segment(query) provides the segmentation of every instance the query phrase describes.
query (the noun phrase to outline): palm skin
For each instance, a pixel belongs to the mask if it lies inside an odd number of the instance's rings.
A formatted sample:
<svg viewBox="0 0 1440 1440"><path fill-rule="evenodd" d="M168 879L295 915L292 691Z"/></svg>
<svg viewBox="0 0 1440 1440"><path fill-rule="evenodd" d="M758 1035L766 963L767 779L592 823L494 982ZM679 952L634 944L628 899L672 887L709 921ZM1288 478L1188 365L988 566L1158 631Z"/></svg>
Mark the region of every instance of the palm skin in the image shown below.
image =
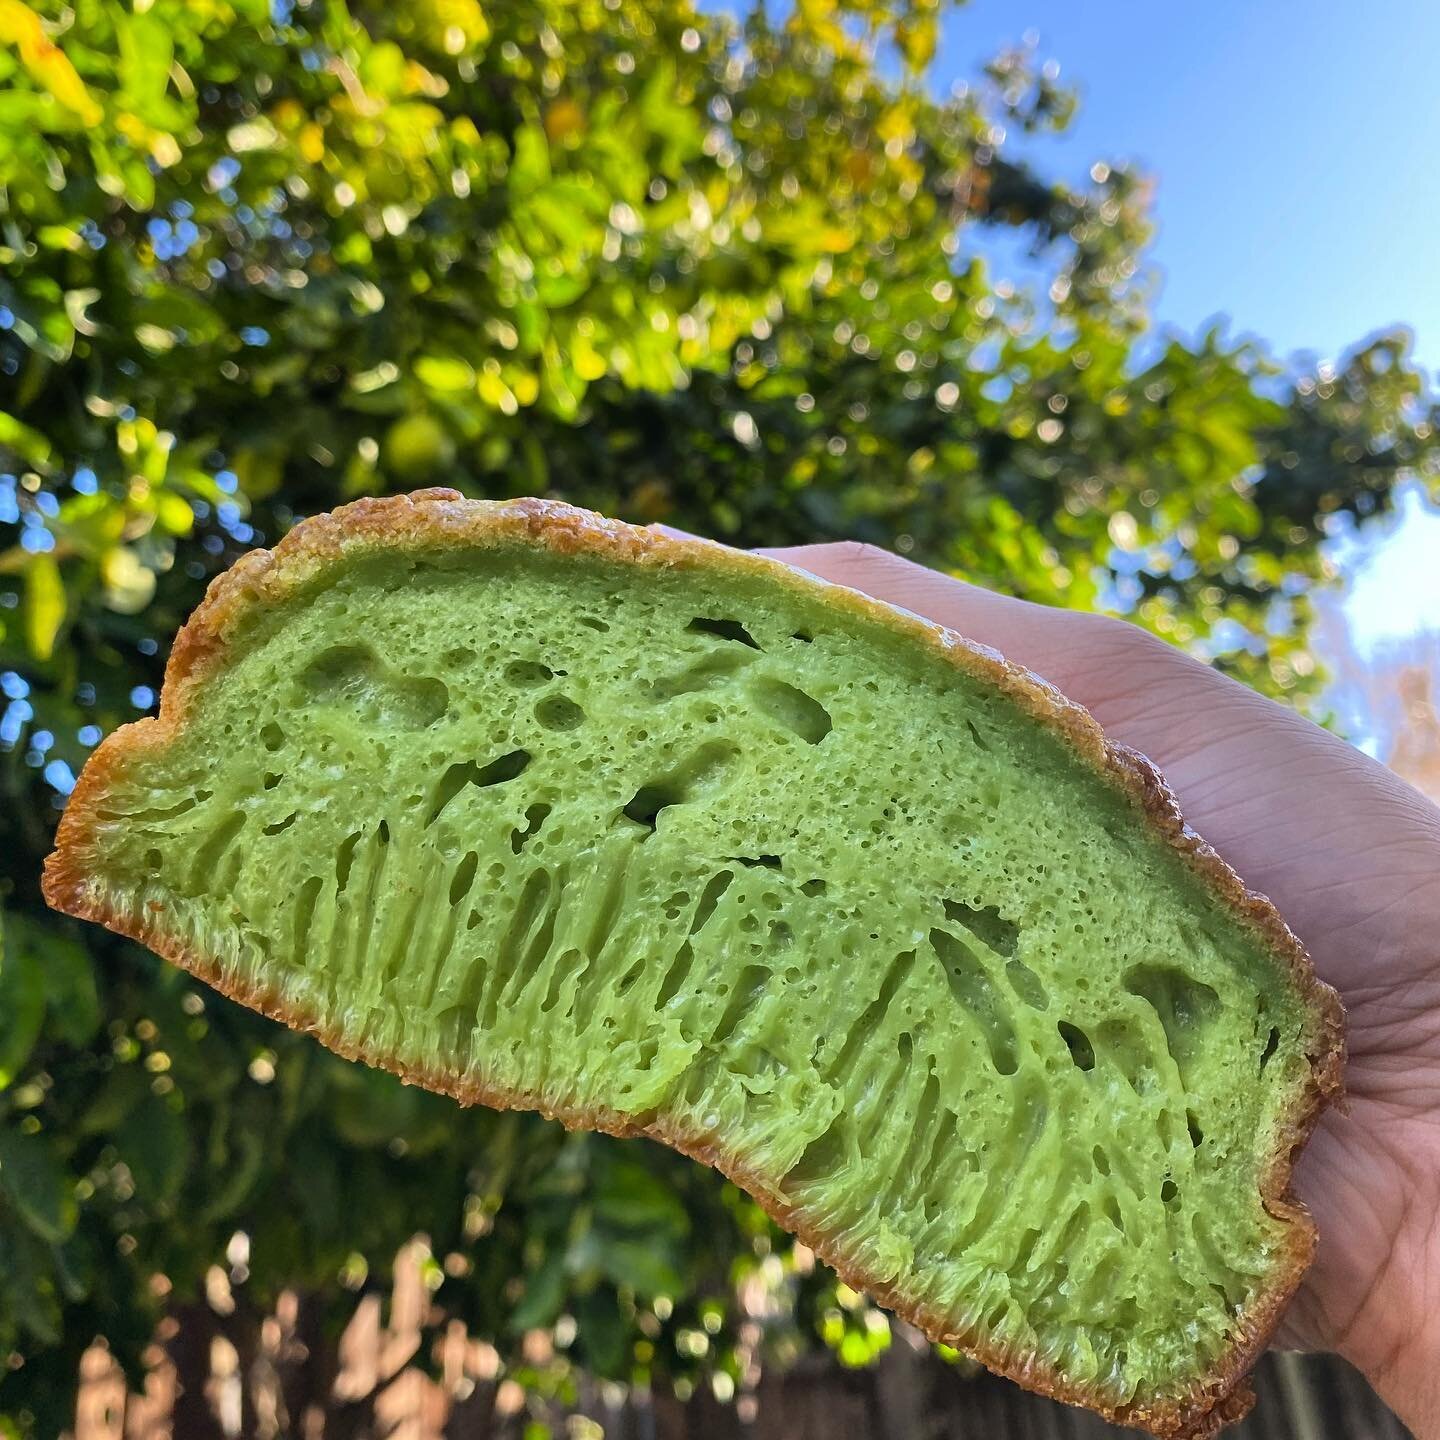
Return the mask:
<svg viewBox="0 0 1440 1440"><path fill-rule="evenodd" d="M1348 1013L1347 1108L1327 1111L1300 1161L1294 1182L1320 1229L1319 1252L1276 1338L1284 1346L1338 1351L1360 1368L1421 1440L1440 1440L1440 810L1394 775L1331 734L1131 625L1101 616L1048 609L966 585L874 547L843 543L767 551L781 560L937 621L1024 664L1090 710L1112 737L1146 754L1162 768L1188 820L1252 887L1268 894L1311 953L1319 974L1340 992Z"/></svg>

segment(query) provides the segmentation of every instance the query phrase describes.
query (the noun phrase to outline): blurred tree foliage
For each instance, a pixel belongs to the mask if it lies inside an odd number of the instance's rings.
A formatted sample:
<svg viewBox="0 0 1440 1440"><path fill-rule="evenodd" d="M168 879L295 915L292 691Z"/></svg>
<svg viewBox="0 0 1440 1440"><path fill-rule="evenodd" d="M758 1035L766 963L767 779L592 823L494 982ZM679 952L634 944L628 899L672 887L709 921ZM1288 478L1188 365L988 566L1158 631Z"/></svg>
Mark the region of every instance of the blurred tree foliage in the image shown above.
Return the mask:
<svg viewBox="0 0 1440 1440"><path fill-rule="evenodd" d="M0 888L7 936L0 992L0 1350L10 1364L1 1402L13 1431L54 1434L68 1419L79 1352L101 1333L134 1378L156 1327L178 1357L196 1324L219 1328L251 1356L258 1319L283 1285L298 1287L315 1349L414 1231L429 1237L436 1310L495 1338L527 1384L564 1387L569 1358L607 1376L742 1379L756 1357L823 1341L862 1362L885 1334L862 1300L815 1273L734 1189L656 1148L567 1136L532 1118L469 1112L346 1064L202 991L134 947L62 923L40 904L37 873L73 775L104 731L153 707L169 639L214 573L306 514L360 495L440 481L481 496L552 493L639 521L662 520L744 545L840 537L874 540L1041 602L1119 610L1275 693L1313 692L1306 595L1326 571L1318 545L1333 517L1384 508L1399 478L1436 474L1436 410L1398 335L1372 341L1335 370L1295 377L1215 331L1193 346L1147 334L1146 185L1100 161L1073 187L1014 155L1068 122L1072 100L1028 52L1001 55L972 85L937 100L924 84L940 17L936 0L800 0L784 20L699 15L686 0L355 0L0 0ZM995 283L982 255L1006 233L1031 245L1032 286ZM525 1370L515 1341L530 1327L553 1327L562 1360Z"/></svg>

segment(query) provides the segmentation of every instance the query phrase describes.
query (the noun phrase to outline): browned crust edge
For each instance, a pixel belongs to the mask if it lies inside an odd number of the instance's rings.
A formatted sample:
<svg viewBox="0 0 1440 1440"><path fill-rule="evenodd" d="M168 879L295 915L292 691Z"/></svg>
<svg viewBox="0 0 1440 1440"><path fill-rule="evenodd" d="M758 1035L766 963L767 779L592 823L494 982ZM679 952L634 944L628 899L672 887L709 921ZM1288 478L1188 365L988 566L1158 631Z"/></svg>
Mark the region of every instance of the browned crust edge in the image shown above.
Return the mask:
<svg viewBox="0 0 1440 1440"><path fill-rule="evenodd" d="M306 1030L345 1057L390 1069L403 1079L472 1104L538 1110L570 1127L650 1137L716 1168L752 1195L774 1219L832 1265L843 1278L919 1328L1023 1386L1173 1440L1199 1440L1246 1414L1254 1399L1246 1380L1313 1256L1316 1233L1308 1212L1290 1188L1294 1160L1325 1107L1342 1093L1345 1018L1337 993L1317 979L1307 955L1269 900L1244 886L1233 870L1186 824L1164 779L1145 757L1107 739L1093 717L1038 677L940 625L765 557L630 526L552 500L472 501L450 489L433 489L381 499L365 499L300 523L274 549L249 552L216 579L173 643L158 715L119 728L93 753L72 793L44 872L43 891L50 906L133 938L239 1001L295 1028ZM276 990L223 985L212 957L194 954L165 932L160 907L124 914L95 893L87 861L98 808L114 773L132 752L163 747L183 724L194 691L225 664L227 646L250 615L295 593L350 552L491 547L510 542L642 566L693 568L766 579L888 628L995 688L1062 738L1141 811L1146 822L1289 972L1310 1016L1309 1076L1277 1123L1269 1164L1261 1174L1261 1195L1268 1212L1287 1224L1288 1245L1222 1356L1183 1396L1117 1401L1097 1386L1074 1385L1037 1357L948 1330L945 1319L868 1275L863 1262L842 1254L715 1135L679 1133L664 1121L639 1122L618 1112L550 1107L539 1098L412 1067L352 1043L286 1004Z"/></svg>

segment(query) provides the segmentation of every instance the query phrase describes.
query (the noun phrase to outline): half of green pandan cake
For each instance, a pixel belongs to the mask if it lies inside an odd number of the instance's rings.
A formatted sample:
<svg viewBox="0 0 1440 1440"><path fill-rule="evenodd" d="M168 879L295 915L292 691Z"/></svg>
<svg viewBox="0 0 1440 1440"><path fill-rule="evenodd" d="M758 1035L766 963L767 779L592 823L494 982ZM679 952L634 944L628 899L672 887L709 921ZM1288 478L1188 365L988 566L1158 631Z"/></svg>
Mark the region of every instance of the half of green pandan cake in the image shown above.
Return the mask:
<svg viewBox="0 0 1440 1440"><path fill-rule="evenodd" d="M1341 1010L1277 915L1184 826L1157 774L1041 681L941 628L770 560L636 529L552 502L483 503L440 490L358 504L302 524L272 552L251 553L217 581L174 645L159 717L120 729L94 754L71 799L45 879L51 904L137 938L222 990L353 1055L468 1102L537 1109L571 1125L650 1135L726 1172L842 1274L926 1331L1024 1384L1169 1436L1206 1434L1247 1408L1245 1377L1311 1257L1314 1227L1288 1190L1293 1155L1340 1078Z"/></svg>

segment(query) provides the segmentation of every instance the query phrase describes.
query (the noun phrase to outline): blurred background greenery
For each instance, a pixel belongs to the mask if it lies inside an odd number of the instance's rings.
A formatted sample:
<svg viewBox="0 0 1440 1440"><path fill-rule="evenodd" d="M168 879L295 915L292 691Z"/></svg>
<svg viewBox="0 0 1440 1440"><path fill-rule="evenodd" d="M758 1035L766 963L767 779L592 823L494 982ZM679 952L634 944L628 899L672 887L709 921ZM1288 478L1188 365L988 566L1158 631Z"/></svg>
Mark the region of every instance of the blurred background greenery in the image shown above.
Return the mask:
<svg viewBox="0 0 1440 1440"><path fill-rule="evenodd" d="M476 496L552 494L638 522L663 521L743 546L838 538L873 541L1030 600L1120 613L1323 720L1323 674L1312 647L1316 599L1335 578L1325 539L1336 519L1385 512L1399 487L1438 486L1440 404L1396 332L1307 374L1215 329L1192 342L1155 336L1144 270L1150 186L1099 156L1078 186L1045 169L1043 138L1067 126L1074 100L1032 50L1006 51L941 99L928 79L944 8L935 0L805 0L729 20L676 0L125 0L0 0L0 883L5 945L0 995L0 1427L50 1437L72 1423L81 1355L99 1336L135 1388L162 1351L181 1376L175 1435L301 1434L306 1409L334 1412L339 1333L405 1248L421 1286L416 1363L458 1322L528 1394L564 1398L587 1375L742 1399L760 1369L822 1348L862 1365L889 1343L886 1321L789 1242L734 1188L655 1147L566 1134L532 1117L467 1111L342 1061L201 989L136 947L47 913L37 876L74 775L104 732L154 708L170 638L216 572L309 514L358 496L445 482ZM269 1355L275 1413L222 1426L202 1392L218 1336L245 1372ZM983 258L997 235L1026 247L1028 283L998 281Z"/></svg>

